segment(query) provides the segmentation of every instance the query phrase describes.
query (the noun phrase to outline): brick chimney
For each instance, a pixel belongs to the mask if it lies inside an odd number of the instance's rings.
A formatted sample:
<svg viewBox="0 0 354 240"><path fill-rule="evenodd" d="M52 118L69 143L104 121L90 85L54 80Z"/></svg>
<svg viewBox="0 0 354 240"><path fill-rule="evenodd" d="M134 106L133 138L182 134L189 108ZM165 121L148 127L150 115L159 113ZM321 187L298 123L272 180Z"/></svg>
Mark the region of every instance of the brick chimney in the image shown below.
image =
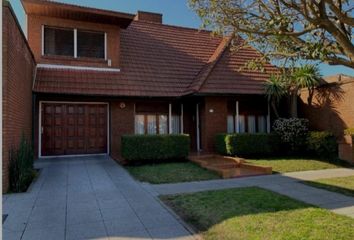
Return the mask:
<svg viewBox="0 0 354 240"><path fill-rule="evenodd" d="M157 23L162 24L162 19L163 15L159 13L146 12L142 11L138 11L134 19L134 20L141 21Z"/></svg>

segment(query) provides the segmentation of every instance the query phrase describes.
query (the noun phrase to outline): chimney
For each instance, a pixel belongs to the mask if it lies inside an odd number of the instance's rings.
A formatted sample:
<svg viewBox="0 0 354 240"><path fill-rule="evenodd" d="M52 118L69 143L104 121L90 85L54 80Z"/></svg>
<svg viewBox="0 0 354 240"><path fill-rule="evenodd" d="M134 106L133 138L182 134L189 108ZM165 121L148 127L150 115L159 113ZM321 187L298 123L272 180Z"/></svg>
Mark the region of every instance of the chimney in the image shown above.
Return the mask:
<svg viewBox="0 0 354 240"><path fill-rule="evenodd" d="M146 12L142 11L138 11L136 15L135 16L134 20L141 21L157 23L162 24L162 17L163 15L159 13Z"/></svg>

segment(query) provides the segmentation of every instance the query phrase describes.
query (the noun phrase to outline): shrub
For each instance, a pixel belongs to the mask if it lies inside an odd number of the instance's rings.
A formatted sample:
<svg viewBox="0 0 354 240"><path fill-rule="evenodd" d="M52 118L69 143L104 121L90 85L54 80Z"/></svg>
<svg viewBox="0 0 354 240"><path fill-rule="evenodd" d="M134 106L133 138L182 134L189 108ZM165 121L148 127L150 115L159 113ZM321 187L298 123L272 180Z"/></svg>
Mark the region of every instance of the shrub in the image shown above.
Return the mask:
<svg viewBox="0 0 354 240"><path fill-rule="evenodd" d="M245 157L267 156L271 156L279 153L280 147L280 140L278 136L274 134L262 134L264 133L250 134L245 133L241 134L220 134L216 136L215 144L216 150L219 154L226 155Z"/></svg>
<svg viewBox="0 0 354 240"><path fill-rule="evenodd" d="M10 158L9 170L10 190L12 192L21 192L26 191L28 187L36 175L36 173L33 168L33 152L32 147L28 140L23 136L22 136L20 144L18 149L13 148L10 150L10 154L9 158Z"/></svg>
<svg viewBox="0 0 354 240"><path fill-rule="evenodd" d="M190 148L190 140L189 135L127 135L122 137L122 157L129 163L162 162L160 161L173 160L184 159L188 157L189 152Z"/></svg>
<svg viewBox="0 0 354 240"><path fill-rule="evenodd" d="M301 150L306 144L306 139L308 135L308 128L309 122L307 119L295 118L286 119L284 118L280 118L275 121L273 125L273 128L276 134L278 134L282 142L283 143L289 146L291 151L293 152L297 152Z"/></svg>
<svg viewBox="0 0 354 240"><path fill-rule="evenodd" d="M344 133L345 135L349 135L354 136L354 128L349 128L345 130Z"/></svg>
<svg viewBox="0 0 354 240"><path fill-rule="evenodd" d="M335 137L332 133L328 132L317 132L313 131L315 132L310 132L307 139L307 148L310 154L313 155L317 156L321 158L325 158L332 159L337 157L338 155L338 147L337 142Z"/></svg>

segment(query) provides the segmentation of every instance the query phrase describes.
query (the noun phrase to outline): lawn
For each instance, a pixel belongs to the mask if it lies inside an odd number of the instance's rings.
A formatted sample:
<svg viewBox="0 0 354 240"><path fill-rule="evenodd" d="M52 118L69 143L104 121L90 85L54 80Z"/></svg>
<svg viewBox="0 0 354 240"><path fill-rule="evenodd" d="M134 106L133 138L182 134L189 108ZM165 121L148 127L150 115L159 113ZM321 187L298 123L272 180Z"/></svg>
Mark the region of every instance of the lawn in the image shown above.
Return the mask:
<svg viewBox="0 0 354 240"><path fill-rule="evenodd" d="M350 176L348 177L331 178L327 179L321 179L313 181L307 181L302 183L304 183L315 187L322 188L327 190L336 192L353 197L354 197L354 176Z"/></svg>
<svg viewBox="0 0 354 240"><path fill-rule="evenodd" d="M344 165L346 164L340 162L336 163L331 163L319 160L314 159L294 158L271 158L269 159L247 159L246 161L253 164L263 166L271 166L273 170L273 172L279 173L292 172L300 171L315 170L328 169L339 168L347 165Z"/></svg>
<svg viewBox="0 0 354 240"><path fill-rule="evenodd" d="M161 199L168 205L188 223L201 233L202 237L206 240L233 240L254 239L265 240L280 239L293 240L304 239L321 240L354 239L354 219L347 217L335 214L327 210L321 209L260 188L253 187L249 188L231 189L170 196L162 196Z"/></svg>
<svg viewBox="0 0 354 240"><path fill-rule="evenodd" d="M147 182L155 184L170 183L182 182L195 181L218 179L220 178L216 173L206 170L191 162L183 162L179 163L165 163L152 165L132 166L126 168L138 181Z"/></svg>

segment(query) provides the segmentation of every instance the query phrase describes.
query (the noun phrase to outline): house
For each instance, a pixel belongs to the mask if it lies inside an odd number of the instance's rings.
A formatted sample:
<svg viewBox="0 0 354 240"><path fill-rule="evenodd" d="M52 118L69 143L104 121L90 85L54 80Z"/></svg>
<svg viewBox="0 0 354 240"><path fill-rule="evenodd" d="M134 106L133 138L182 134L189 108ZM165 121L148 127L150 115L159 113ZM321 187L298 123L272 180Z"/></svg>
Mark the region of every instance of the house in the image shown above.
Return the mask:
<svg viewBox="0 0 354 240"><path fill-rule="evenodd" d="M323 78L323 81L319 87L315 90L312 103L310 106L307 101L309 94L306 88L301 91L301 100L300 107L301 115L309 120L311 129L333 132L337 138L339 143L339 157L344 160L350 161L354 161L352 146L353 146L352 139L344 136L344 131L345 129L354 127L354 107L353 103L354 95L354 77L340 74L338 75L328 76Z"/></svg>
<svg viewBox="0 0 354 240"><path fill-rule="evenodd" d="M269 107L264 96L264 83L276 69L270 63L265 66L265 72L240 69L249 60L260 54L251 47L241 49L237 52L230 52L231 40L227 37L214 36L208 31L168 25L164 24L162 14L139 11L135 14L130 14L41 0L22 0L26 16L26 34L29 47L34 56L33 81L33 139L37 157L44 157L94 154L108 154L119 160L121 136L127 134L189 134L191 138L191 151L213 151L215 134L226 132L270 132L270 118Z"/></svg>

